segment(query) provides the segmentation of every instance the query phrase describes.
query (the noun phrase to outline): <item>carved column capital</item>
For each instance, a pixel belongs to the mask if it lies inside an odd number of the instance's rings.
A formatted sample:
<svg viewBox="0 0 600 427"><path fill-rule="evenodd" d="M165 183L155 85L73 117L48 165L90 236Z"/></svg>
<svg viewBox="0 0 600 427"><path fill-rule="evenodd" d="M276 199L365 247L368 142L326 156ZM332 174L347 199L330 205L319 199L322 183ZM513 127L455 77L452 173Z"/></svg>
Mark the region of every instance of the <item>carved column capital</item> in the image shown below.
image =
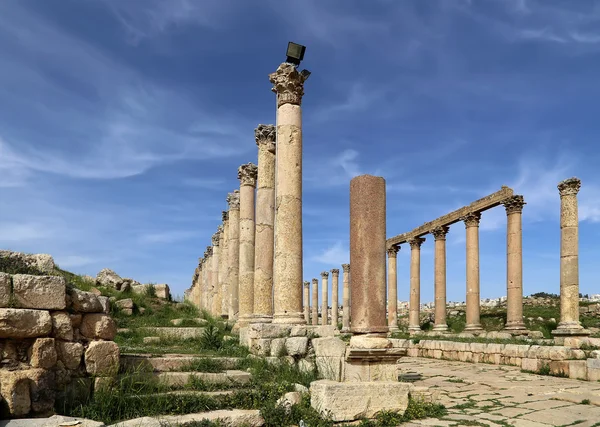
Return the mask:
<svg viewBox="0 0 600 427"><path fill-rule="evenodd" d="M235 189L232 193L228 193L227 199L226 200L229 206L230 211L231 210L238 210L240 209L239 190Z"/></svg>
<svg viewBox="0 0 600 427"><path fill-rule="evenodd" d="M398 245L394 245L387 248L388 259L389 258L396 258L398 253L400 249L400 246Z"/></svg>
<svg viewBox="0 0 600 427"><path fill-rule="evenodd" d="M408 240L408 242L412 250L420 249L421 245L426 241L426 238L420 237L415 237L415 238Z"/></svg>
<svg viewBox="0 0 600 427"><path fill-rule="evenodd" d="M207 246L205 253L205 259L208 256L212 256L213 254L213 247L211 246Z"/></svg>
<svg viewBox="0 0 600 427"><path fill-rule="evenodd" d="M478 227L481 217L481 213L479 212L473 212L467 214L460 219L465 222L465 228L472 227Z"/></svg>
<svg viewBox="0 0 600 427"><path fill-rule="evenodd" d="M342 264L342 266L344 273L349 273L350 271L350 264Z"/></svg>
<svg viewBox="0 0 600 427"><path fill-rule="evenodd" d="M447 234L449 230L449 226L440 226L431 230L430 233L434 236L434 240L445 240Z"/></svg>
<svg viewBox="0 0 600 427"><path fill-rule="evenodd" d="M276 127L273 125L269 125L259 124L255 131L255 140L257 145L259 149L264 149L268 151L273 154L277 153L276 152L275 144L276 138Z"/></svg>
<svg viewBox="0 0 600 427"><path fill-rule="evenodd" d="M332 269L331 272L332 275L335 276L339 276L339 269Z"/></svg>
<svg viewBox="0 0 600 427"><path fill-rule="evenodd" d="M214 247L218 247L219 245L220 233L221 235L220 231L216 231L212 236L211 240Z"/></svg>
<svg viewBox="0 0 600 427"><path fill-rule="evenodd" d="M258 174L258 166L252 163L246 163L248 164L241 165L238 169L238 177L241 186L247 185L249 186L256 187L256 182Z"/></svg>
<svg viewBox="0 0 600 427"><path fill-rule="evenodd" d="M310 286L310 282L308 281L304 281L303 284L305 288L308 288Z"/></svg>
<svg viewBox="0 0 600 427"><path fill-rule="evenodd" d="M557 187L559 191L561 197L568 195L577 195L580 189L581 185L581 180L575 177L570 178L560 182Z"/></svg>
<svg viewBox="0 0 600 427"><path fill-rule="evenodd" d="M318 285L318 280L317 278L313 278L312 281L312 282L314 285Z"/></svg>
<svg viewBox="0 0 600 427"><path fill-rule="evenodd" d="M521 213L524 205L526 204L522 195L515 195L502 202L506 210L507 215L515 213Z"/></svg>
<svg viewBox="0 0 600 427"><path fill-rule="evenodd" d="M229 211L222 211L222 221L225 222L229 220Z"/></svg>
<svg viewBox="0 0 600 427"><path fill-rule="evenodd" d="M321 272L322 279L323 278L328 278L329 274L329 272L328 271L325 271Z"/></svg>
<svg viewBox="0 0 600 427"><path fill-rule="evenodd" d="M279 107L284 104L288 103L297 105L301 105L302 98L304 94L304 83L310 74L307 70L298 71L295 65L287 63L282 63L274 73L269 74L269 81L273 84L272 91L277 94L277 106Z"/></svg>

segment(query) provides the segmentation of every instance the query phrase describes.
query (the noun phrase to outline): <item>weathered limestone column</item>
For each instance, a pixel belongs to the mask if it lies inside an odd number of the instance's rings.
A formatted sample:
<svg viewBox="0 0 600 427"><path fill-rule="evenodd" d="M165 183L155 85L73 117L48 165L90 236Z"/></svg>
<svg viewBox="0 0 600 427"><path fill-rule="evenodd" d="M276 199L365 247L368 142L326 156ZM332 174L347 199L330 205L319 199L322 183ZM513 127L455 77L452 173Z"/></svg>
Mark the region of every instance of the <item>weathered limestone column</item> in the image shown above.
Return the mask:
<svg viewBox="0 0 600 427"><path fill-rule="evenodd" d="M479 255L479 224L481 216L481 212L474 212L466 215L463 219L466 230L466 324L465 331L481 331L482 329L480 322L480 278Z"/></svg>
<svg viewBox="0 0 600 427"><path fill-rule="evenodd" d="M314 278L312 280L312 303L311 310L312 308L311 324L316 326L317 324L318 326L318 279Z"/></svg>
<svg viewBox="0 0 600 427"><path fill-rule="evenodd" d="M218 302L219 306L218 307L217 316L222 318L224 315L223 310L225 298L224 288L224 284L226 280L226 268L227 254L225 244L226 238L225 227L226 221L224 220L222 225L220 225L219 242L219 248L218 275L218 290L217 288ZM227 313L225 313L225 317L227 317Z"/></svg>
<svg viewBox="0 0 600 427"><path fill-rule="evenodd" d="M276 190L274 278L274 323L295 324L303 324L302 302L303 248L302 221L302 126L301 103L304 92L304 83L310 73L305 70L299 72L294 64L284 63L278 67L277 71L269 75L269 79L273 86L272 90L277 94L277 125Z"/></svg>
<svg viewBox="0 0 600 427"><path fill-rule="evenodd" d="M310 282L308 281L304 281L303 286L303 299L304 317L307 324L311 323L310 322Z"/></svg>
<svg viewBox="0 0 600 427"><path fill-rule="evenodd" d="M342 332L349 332L350 328L350 293L349 280L350 264L342 264L343 274L343 296L342 294L343 302L343 309L342 328Z"/></svg>
<svg viewBox="0 0 600 427"><path fill-rule="evenodd" d="M420 325L420 248L426 239L421 237L416 237L408 241L410 245L411 249L410 274L410 286L409 309L409 332L418 332L421 330Z"/></svg>
<svg viewBox="0 0 600 427"><path fill-rule="evenodd" d="M334 327L338 328L338 310L339 288L339 269L331 269L332 279L332 299L331 303L332 307L332 318L331 323Z"/></svg>
<svg viewBox="0 0 600 427"><path fill-rule="evenodd" d="M213 297L211 307L211 311L214 316L220 316L221 308L221 298L219 274L219 270L220 254L221 250L220 245L220 237L222 233L222 227L223 226L219 225L218 231L212 235L212 241L213 246L212 265L212 295Z"/></svg>
<svg viewBox="0 0 600 427"><path fill-rule="evenodd" d="M589 335L589 331L583 328L579 320L579 284L578 241L578 206L577 195L581 186L581 181L577 178L573 177L560 182L558 186L561 202L560 226L561 230L560 265L560 321L557 329L553 331L553 335Z"/></svg>
<svg viewBox="0 0 600 427"><path fill-rule="evenodd" d="M523 288L522 281L523 277L522 268L522 210L525 203L522 195L515 195L503 202L507 216L507 321L504 329L510 332L527 330L523 321Z"/></svg>
<svg viewBox="0 0 600 427"><path fill-rule="evenodd" d="M324 270L321 274L322 279L321 282L321 325L328 325L328 280L329 272L325 271Z"/></svg>
<svg viewBox="0 0 600 427"><path fill-rule="evenodd" d="M207 302L207 298L208 294L207 291L207 287L208 261L208 252L209 251L205 250L202 260L202 275L200 281L201 289L200 291L201 295L200 300L201 298L201 306L200 306L202 310L208 310Z"/></svg>
<svg viewBox="0 0 600 427"><path fill-rule="evenodd" d="M388 303L387 307L388 315L388 327L390 332L395 332L399 330L398 326L397 311L397 254L400 248L397 244L387 249L388 259Z"/></svg>
<svg viewBox="0 0 600 427"><path fill-rule="evenodd" d="M239 309L239 252L240 248L239 243L240 224L239 226L240 216L240 207L239 190L235 190L227 195L227 202L229 206L229 232L228 247L229 257L227 278L228 278L230 300L228 310L228 319L233 320L238 319Z"/></svg>
<svg viewBox="0 0 600 427"><path fill-rule="evenodd" d="M448 330L446 315L446 235L450 228L446 226L441 226L431 230L435 242L434 265L435 321L433 330L443 332Z"/></svg>
<svg viewBox="0 0 600 427"><path fill-rule="evenodd" d="M228 269L229 257L229 249L228 245L229 241L229 211L222 211L223 231L222 236L220 264L219 275L221 294L221 312L220 314L222 318L228 318L230 300L228 279L229 267Z"/></svg>
<svg viewBox="0 0 600 427"><path fill-rule="evenodd" d="M352 267L352 285L351 289L352 299L352 318L351 331L356 334L364 334L385 335L388 331L386 316L386 187L384 178L368 175L362 175L352 179L350 183L350 263Z"/></svg>
<svg viewBox="0 0 600 427"><path fill-rule="evenodd" d="M254 304L255 232L255 192L258 169L255 164L249 163L239 167L238 172L238 178L240 181L240 225L239 244L240 248L239 253L239 316L238 323L239 327L245 326L252 320Z"/></svg>
<svg viewBox="0 0 600 427"><path fill-rule="evenodd" d="M213 246L207 246L205 254L206 271L205 284L205 293L206 291L205 306L206 310L212 315L212 281L213 273L212 268L212 264Z"/></svg>
<svg viewBox="0 0 600 427"><path fill-rule="evenodd" d="M275 141L276 133L275 126L259 124L255 131L255 138L258 149L258 169L257 184L256 207L255 257L253 323L271 323L273 313L273 272L274 238L275 196Z"/></svg>

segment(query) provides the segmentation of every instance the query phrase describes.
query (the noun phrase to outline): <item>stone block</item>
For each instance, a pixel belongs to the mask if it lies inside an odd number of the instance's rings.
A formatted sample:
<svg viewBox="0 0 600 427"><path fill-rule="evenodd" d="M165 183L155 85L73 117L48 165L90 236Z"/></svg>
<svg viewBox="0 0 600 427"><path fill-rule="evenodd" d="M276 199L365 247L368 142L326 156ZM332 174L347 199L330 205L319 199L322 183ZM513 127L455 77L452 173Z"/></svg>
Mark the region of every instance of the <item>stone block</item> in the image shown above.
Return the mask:
<svg viewBox="0 0 600 427"><path fill-rule="evenodd" d="M63 364L66 368L71 370L75 370L79 367L83 353L84 349L82 344L74 342L56 341L56 347L58 358Z"/></svg>
<svg viewBox="0 0 600 427"><path fill-rule="evenodd" d="M343 373L343 381L351 382L362 381L398 381L398 364L394 361L368 361L352 360L344 362Z"/></svg>
<svg viewBox="0 0 600 427"><path fill-rule="evenodd" d="M310 389L311 397L311 406L324 416L330 416L333 421L337 422L358 420L364 418L374 418L377 413L384 411L394 411L402 414L407 409L409 394L413 386L407 383L381 381L375 382L348 382L342 383L326 380L320 380L311 383Z"/></svg>
<svg viewBox="0 0 600 427"><path fill-rule="evenodd" d="M86 370L89 374L97 376L110 376L114 375L118 372L120 357L120 353L118 345L111 341L92 341L85 352L85 364Z"/></svg>
<svg viewBox="0 0 600 427"><path fill-rule="evenodd" d="M159 298L167 300L171 300L170 287L166 284L156 284L152 286L154 286L156 294L156 297Z"/></svg>
<svg viewBox="0 0 600 427"><path fill-rule="evenodd" d="M354 348L365 349L378 349L391 348L392 344L387 338L374 336L364 335L355 335L351 337L350 343L350 347Z"/></svg>
<svg viewBox="0 0 600 427"><path fill-rule="evenodd" d="M307 332L308 328L309 327L302 325L298 326L292 326L290 330L290 337L303 337L307 336Z"/></svg>
<svg viewBox="0 0 600 427"><path fill-rule="evenodd" d="M102 313L106 314L110 314L110 298L105 296L97 296L98 299L102 308Z"/></svg>
<svg viewBox="0 0 600 427"><path fill-rule="evenodd" d="M437 389L430 389L429 387L419 386L414 386L412 390L409 393L409 397L422 402L427 403L437 403L440 398L440 391Z"/></svg>
<svg viewBox="0 0 600 427"><path fill-rule="evenodd" d="M57 355L55 347L55 340L52 338L37 338L29 350L30 363L31 367L49 369L55 365L57 361Z"/></svg>
<svg viewBox="0 0 600 427"><path fill-rule="evenodd" d="M291 337L286 339L285 344L286 351L288 355L296 357L302 357L307 354L308 346L308 337L298 336L300 337Z"/></svg>
<svg viewBox="0 0 600 427"><path fill-rule="evenodd" d="M271 340L270 349L270 356L273 357L277 357L286 356L286 345L285 347L286 338L276 338Z"/></svg>
<svg viewBox="0 0 600 427"><path fill-rule="evenodd" d="M549 363L550 372L552 375L561 376L565 376L569 377L570 373L569 368L570 368L569 361L561 360L551 360Z"/></svg>
<svg viewBox="0 0 600 427"><path fill-rule="evenodd" d="M135 305L132 299L130 298L128 298L126 299L117 300L115 303L115 305L120 309L133 309Z"/></svg>
<svg viewBox="0 0 600 427"><path fill-rule="evenodd" d="M270 356L271 352L271 339L254 339L250 349L252 353L256 355L265 357Z"/></svg>
<svg viewBox="0 0 600 427"><path fill-rule="evenodd" d="M345 342L338 338L334 337L328 337L326 338L316 338L311 341L315 352L315 357L345 357L346 350L347 346Z"/></svg>
<svg viewBox="0 0 600 427"><path fill-rule="evenodd" d="M316 364L312 361L306 359L302 359L298 361L298 368L301 372L308 373L313 373L316 368Z"/></svg>
<svg viewBox="0 0 600 427"><path fill-rule="evenodd" d="M49 312L40 310L2 308L0 311L0 338L31 338L47 336L52 332L52 320Z"/></svg>
<svg viewBox="0 0 600 427"><path fill-rule="evenodd" d="M117 331L116 325L113 319L109 316L105 314L95 314L88 314L84 315L79 330L84 337L92 339L96 339L113 340L116 335Z"/></svg>
<svg viewBox="0 0 600 427"><path fill-rule="evenodd" d="M586 363L587 367L587 377L588 381L600 381L600 359L592 358L588 359L587 359Z"/></svg>
<svg viewBox="0 0 600 427"><path fill-rule="evenodd" d="M66 283L64 277L54 276L40 276L21 274L16 274L12 276L13 288L13 296L17 305L21 308L25 308L55 310L62 310L66 308Z"/></svg>
<svg viewBox="0 0 600 427"><path fill-rule="evenodd" d="M392 348L409 348L410 344L410 340L404 339L396 339L390 338L389 340L392 344Z"/></svg>
<svg viewBox="0 0 600 427"><path fill-rule="evenodd" d="M71 320L69 316L66 312L62 312L51 312L52 326L52 334L54 338L60 339L68 341L73 341L73 329Z"/></svg>
<svg viewBox="0 0 600 427"><path fill-rule="evenodd" d="M123 280L120 276L113 271L109 269L105 268L98 273L96 277L96 282L98 285L119 290L120 291Z"/></svg>
<svg viewBox="0 0 600 427"><path fill-rule="evenodd" d="M4 308L8 307L10 302L11 288L11 276L6 273L0 272L0 308Z"/></svg>
<svg viewBox="0 0 600 427"><path fill-rule="evenodd" d="M312 328L310 332L314 337L318 337L322 338L327 337L332 337L339 336L340 332L335 325L320 325Z"/></svg>
<svg viewBox="0 0 600 427"><path fill-rule="evenodd" d="M283 324L263 323L251 323L248 327L248 339L277 338L289 336L291 326Z"/></svg>
<svg viewBox="0 0 600 427"><path fill-rule="evenodd" d="M571 353L572 349L567 347L554 346L550 346L549 349L549 359L557 361L569 359L571 358Z"/></svg>
<svg viewBox="0 0 600 427"><path fill-rule="evenodd" d="M103 307L98 298L98 296L91 292L87 292L79 290L80 289L72 288L69 294L71 298L71 304L73 309L78 312L87 313L99 313L103 311Z"/></svg>
<svg viewBox="0 0 600 427"><path fill-rule="evenodd" d="M574 379L587 380L587 360L572 360L568 362L569 366L569 378Z"/></svg>
<svg viewBox="0 0 600 427"><path fill-rule="evenodd" d="M27 371L14 371L0 370L0 383L1 385L0 394L7 405L11 416L20 417L27 415L31 409L30 380L27 374Z"/></svg>

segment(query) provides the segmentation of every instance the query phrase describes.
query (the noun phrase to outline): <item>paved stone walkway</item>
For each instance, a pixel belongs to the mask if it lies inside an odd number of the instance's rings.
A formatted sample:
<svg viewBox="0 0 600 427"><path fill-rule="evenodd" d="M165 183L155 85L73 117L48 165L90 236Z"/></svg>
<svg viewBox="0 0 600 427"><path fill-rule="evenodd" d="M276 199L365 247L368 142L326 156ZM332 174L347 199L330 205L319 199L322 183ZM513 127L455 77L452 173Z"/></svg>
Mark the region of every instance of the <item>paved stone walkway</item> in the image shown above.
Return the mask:
<svg viewBox="0 0 600 427"><path fill-rule="evenodd" d="M423 379L414 383L418 386L429 386L432 391L439 390L439 402L445 405L449 414L441 419L428 419L409 423L404 426L495 426L537 427L560 426L570 426L585 427L600 426L600 382L592 382L523 373L517 367L467 363L419 358L405 357L399 363L399 367L402 372L415 371L423 374Z"/></svg>

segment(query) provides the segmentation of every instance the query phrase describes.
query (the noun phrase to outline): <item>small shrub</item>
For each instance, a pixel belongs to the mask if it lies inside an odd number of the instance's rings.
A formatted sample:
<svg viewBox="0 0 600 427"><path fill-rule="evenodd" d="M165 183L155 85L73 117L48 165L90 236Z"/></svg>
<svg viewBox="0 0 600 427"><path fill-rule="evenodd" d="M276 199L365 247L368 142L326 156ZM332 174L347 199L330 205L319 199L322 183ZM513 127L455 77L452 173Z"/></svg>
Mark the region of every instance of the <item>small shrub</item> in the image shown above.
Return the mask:
<svg viewBox="0 0 600 427"><path fill-rule="evenodd" d="M154 286L150 284L147 284L145 288L145 296L151 298L156 298L156 290Z"/></svg>
<svg viewBox="0 0 600 427"><path fill-rule="evenodd" d="M223 337L221 331L216 326L212 324L208 324L205 328L200 338L200 344L203 349L208 350L214 350L219 351L223 346Z"/></svg>
<svg viewBox="0 0 600 427"><path fill-rule="evenodd" d="M586 405L590 405L591 403L590 399L583 399L581 402L581 404Z"/></svg>

